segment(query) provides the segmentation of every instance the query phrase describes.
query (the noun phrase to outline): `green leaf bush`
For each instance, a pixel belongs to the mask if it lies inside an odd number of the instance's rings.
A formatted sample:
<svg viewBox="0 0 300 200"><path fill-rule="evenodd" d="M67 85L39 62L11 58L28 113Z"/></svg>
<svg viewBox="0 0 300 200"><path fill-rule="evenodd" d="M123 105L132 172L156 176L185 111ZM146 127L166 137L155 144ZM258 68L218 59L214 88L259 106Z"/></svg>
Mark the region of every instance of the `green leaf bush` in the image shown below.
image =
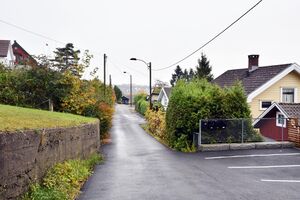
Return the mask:
<svg viewBox="0 0 300 200"><path fill-rule="evenodd" d="M215 119L238 118L251 118L250 111L242 85L238 83L229 88L222 88L205 80L196 79L190 82L178 81L172 91L166 114L166 128L168 136L168 142L170 147L180 150L185 150L192 147L193 133L199 131L199 119ZM226 133L214 134L209 133L202 137L210 143L234 141L238 141L240 138L236 138L239 134L236 135L227 131ZM253 137L256 133L251 126L247 126L249 130L247 132L249 138L256 138ZM220 141L220 135L223 137Z"/></svg>
<svg viewBox="0 0 300 200"><path fill-rule="evenodd" d="M146 115L145 114L149 106L149 102L147 101L146 100L147 94L143 93L138 93L140 94L135 95L134 99L135 109L138 112L142 115Z"/></svg>

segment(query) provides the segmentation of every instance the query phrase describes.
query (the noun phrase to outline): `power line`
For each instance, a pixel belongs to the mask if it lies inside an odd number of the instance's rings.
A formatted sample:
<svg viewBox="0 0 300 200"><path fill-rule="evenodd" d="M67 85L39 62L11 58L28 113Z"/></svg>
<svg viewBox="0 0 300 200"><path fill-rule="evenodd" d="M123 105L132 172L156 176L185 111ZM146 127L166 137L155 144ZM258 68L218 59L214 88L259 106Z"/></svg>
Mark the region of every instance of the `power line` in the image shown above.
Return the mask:
<svg viewBox="0 0 300 200"><path fill-rule="evenodd" d="M0 19L0 23L1 22L5 24L21 30L25 32L29 33L42 38L53 41L59 43L63 44L65 45L66 43L60 41L44 35L34 32L22 27Z"/></svg>
<svg viewBox="0 0 300 200"><path fill-rule="evenodd" d="M233 22L228 26L220 32L207 42L197 49L183 58L176 62L166 67L157 69L151 69L154 71L159 71L167 69L172 67L176 65L190 57L203 48L209 44L226 31L241 19L257 6L263 1L261 0L258 2L248 10L242 15Z"/></svg>
<svg viewBox="0 0 300 200"><path fill-rule="evenodd" d="M58 40L42 34L35 32L20 26L6 21L1 19L0 18L0 22L7 25L11 26L15 28L31 34L41 38L45 39L58 43L65 45L68 43L64 42ZM95 54L102 54L99 52L91 51L89 50L90 53ZM79 50L81 50L83 52L88 49L79 48Z"/></svg>

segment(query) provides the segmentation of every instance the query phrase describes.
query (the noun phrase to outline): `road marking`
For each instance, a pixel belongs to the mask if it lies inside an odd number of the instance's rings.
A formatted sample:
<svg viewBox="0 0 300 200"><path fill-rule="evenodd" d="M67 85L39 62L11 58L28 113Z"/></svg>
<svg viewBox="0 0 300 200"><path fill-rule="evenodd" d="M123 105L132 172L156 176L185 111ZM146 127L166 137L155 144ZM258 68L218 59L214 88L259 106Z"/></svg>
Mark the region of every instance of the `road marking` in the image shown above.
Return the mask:
<svg viewBox="0 0 300 200"><path fill-rule="evenodd" d="M265 179L261 179L262 182L272 182L287 183L300 183L300 180L273 180Z"/></svg>
<svg viewBox="0 0 300 200"><path fill-rule="evenodd" d="M261 169L276 168L291 168L300 167L300 165L272 165L270 166L230 166L227 168L232 169Z"/></svg>
<svg viewBox="0 0 300 200"><path fill-rule="evenodd" d="M300 155L300 153L281 153L279 154L259 154L245 155L241 155L225 156L209 157L205 157L206 160L223 159L234 158L241 158L258 157L263 157L280 156L291 156Z"/></svg>

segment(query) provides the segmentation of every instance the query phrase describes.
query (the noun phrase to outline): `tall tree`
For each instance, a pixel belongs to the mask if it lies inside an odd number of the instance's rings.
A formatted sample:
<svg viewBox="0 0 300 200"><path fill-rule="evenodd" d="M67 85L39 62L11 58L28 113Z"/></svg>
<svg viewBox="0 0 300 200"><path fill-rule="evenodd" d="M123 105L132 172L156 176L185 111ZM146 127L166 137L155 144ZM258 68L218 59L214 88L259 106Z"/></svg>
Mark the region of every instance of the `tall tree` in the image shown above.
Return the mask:
<svg viewBox="0 0 300 200"><path fill-rule="evenodd" d="M170 80L170 84L173 86L175 86L176 82L183 77L183 72L180 66L178 64L175 70L175 72L176 73L172 74L172 79Z"/></svg>
<svg viewBox="0 0 300 200"><path fill-rule="evenodd" d="M119 87L115 85L114 87L114 91L116 96L116 100L119 101L120 101L122 96L122 92Z"/></svg>
<svg viewBox="0 0 300 200"><path fill-rule="evenodd" d="M189 73L187 69L184 69L182 77L183 80L188 81L189 81Z"/></svg>
<svg viewBox="0 0 300 200"><path fill-rule="evenodd" d="M190 69L188 77L189 75L189 81L193 79L195 75L195 73L193 69L191 67Z"/></svg>
<svg viewBox="0 0 300 200"><path fill-rule="evenodd" d="M83 66L79 64L80 57L79 59L80 50L76 50L75 51L74 46L72 43L68 43L65 47L60 48L56 48L56 51L54 51L55 57L53 61L54 61L54 67L59 71L64 73L64 72L68 71L72 74L76 76L80 77L83 72Z"/></svg>
<svg viewBox="0 0 300 200"><path fill-rule="evenodd" d="M200 79L204 79L203 78L209 81L212 81L213 79L213 75L211 73L212 67L211 67L208 59L207 59L206 55L202 53L201 55L201 59L198 59L198 65L196 67L195 76Z"/></svg>

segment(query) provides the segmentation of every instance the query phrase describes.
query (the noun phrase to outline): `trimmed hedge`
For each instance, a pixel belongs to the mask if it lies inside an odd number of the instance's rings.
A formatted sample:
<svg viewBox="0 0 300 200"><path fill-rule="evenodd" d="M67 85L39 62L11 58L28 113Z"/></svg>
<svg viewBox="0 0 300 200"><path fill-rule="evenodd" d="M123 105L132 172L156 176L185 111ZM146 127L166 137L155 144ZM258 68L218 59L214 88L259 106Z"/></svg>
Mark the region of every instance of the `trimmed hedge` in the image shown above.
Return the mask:
<svg viewBox="0 0 300 200"><path fill-rule="evenodd" d="M216 85L208 82L205 80L194 80L190 82L178 81L172 91L166 115L166 124L168 136L168 142L171 147L179 150L184 151L192 146L192 141L193 133L199 131L199 119L240 118L250 118L250 111L242 85L238 83L231 87L223 89ZM208 135L208 140L217 142L219 141L216 135ZM255 134L251 126L250 134ZM226 137L234 137L236 136L228 134Z"/></svg>

